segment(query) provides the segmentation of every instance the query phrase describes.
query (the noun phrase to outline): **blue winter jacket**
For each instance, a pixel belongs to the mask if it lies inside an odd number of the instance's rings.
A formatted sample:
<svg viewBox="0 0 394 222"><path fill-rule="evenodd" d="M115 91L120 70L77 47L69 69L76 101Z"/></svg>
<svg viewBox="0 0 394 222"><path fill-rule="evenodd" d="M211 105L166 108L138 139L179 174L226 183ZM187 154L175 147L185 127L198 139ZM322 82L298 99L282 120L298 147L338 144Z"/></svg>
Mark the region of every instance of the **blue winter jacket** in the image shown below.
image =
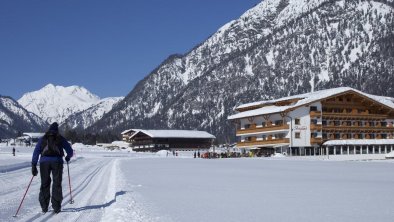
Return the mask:
<svg viewBox="0 0 394 222"><path fill-rule="evenodd" d="M37 165L39 157L41 154L42 150L42 146L43 138L45 137L41 137L35 147L32 158L32 163L33 165ZM61 137L62 139L61 145L64 150L66 151L67 155L66 157L70 157L70 159L73 155L73 150L71 146L64 137ZM63 157L61 156L41 156L40 161L40 163L45 162L51 161L63 163Z"/></svg>

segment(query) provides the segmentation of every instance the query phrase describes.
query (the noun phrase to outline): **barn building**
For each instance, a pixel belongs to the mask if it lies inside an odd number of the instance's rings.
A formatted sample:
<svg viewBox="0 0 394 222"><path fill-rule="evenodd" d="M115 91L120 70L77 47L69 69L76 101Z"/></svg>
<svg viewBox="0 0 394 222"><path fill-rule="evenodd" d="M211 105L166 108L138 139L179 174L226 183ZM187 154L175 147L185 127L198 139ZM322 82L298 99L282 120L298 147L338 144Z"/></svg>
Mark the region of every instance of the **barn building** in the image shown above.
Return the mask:
<svg viewBox="0 0 394 222"><path fill-rule="evenodd" d="M122 137L124 141L131 143L131 147L136 151L147 152L155 152L160 150L183 151L189 151L196 150L209 149L216 137L204 131L186 130L151 130L135 129L131 129L123 132Z"/></svg>

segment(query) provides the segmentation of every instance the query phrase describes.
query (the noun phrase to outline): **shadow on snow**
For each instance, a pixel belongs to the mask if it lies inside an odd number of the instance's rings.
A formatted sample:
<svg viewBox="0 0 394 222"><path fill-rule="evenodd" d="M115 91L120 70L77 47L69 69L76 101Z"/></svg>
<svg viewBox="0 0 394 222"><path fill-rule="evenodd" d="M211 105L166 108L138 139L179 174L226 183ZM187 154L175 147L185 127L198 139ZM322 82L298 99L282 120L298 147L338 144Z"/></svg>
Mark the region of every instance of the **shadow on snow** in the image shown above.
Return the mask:
<svg viewBox="0 0 394 222"><path fill-rule="evenodd" d="M126 191L119 191L115 194L115 198L112 200L104 204L95 205L87 206L76 208L68 208L62 209L62 212L78 212L87 210L91 210L105 208L110 206L114 203L116 202L116 198L119 196L126 194Z"/></svg>

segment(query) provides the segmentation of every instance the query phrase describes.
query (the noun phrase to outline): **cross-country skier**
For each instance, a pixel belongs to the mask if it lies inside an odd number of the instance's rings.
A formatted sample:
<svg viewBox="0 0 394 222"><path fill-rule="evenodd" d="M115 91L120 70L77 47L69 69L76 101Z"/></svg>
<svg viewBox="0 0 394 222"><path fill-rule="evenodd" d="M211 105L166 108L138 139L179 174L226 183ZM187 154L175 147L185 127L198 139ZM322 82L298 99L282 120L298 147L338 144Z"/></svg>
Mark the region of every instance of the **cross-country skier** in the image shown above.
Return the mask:
<svg viewBox="0 0 394 222"><path fill-rule="evenodd" d="M73 151L70 145L64 137L59 134L58 129L58 124L55 122L50 125L49 129L44 136L39 139L32 156L32 173L34 177L38 174L37 163L40 155L40 166L41 184L39 196L39 200L43 213L48 212L49 202L51 198L52 207L55 213L59 213L61 210L61 205L63 197L62 192L63 157L64 153L63 149L66 151L67 155L65 159L68 163L73 155ZM51 177L49 176L52 173L53 182L52 187L52 199L50 192Z"/></svg>

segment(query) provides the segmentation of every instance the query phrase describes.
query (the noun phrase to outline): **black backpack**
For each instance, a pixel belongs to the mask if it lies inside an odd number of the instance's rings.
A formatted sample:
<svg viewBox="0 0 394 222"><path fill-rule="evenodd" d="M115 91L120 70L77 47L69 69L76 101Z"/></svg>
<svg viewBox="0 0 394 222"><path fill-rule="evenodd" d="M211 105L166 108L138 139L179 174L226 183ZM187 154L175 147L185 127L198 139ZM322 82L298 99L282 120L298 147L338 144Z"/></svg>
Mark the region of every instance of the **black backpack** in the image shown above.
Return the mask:
<svg viewBox="0 0 394 222"><path fill-rule="evenodd" d="M41 156L61 156L61 158L64 154L61 144L62 144L62 137L58 134L46 134L43 138L42 144L41 147Z"/></svg>

